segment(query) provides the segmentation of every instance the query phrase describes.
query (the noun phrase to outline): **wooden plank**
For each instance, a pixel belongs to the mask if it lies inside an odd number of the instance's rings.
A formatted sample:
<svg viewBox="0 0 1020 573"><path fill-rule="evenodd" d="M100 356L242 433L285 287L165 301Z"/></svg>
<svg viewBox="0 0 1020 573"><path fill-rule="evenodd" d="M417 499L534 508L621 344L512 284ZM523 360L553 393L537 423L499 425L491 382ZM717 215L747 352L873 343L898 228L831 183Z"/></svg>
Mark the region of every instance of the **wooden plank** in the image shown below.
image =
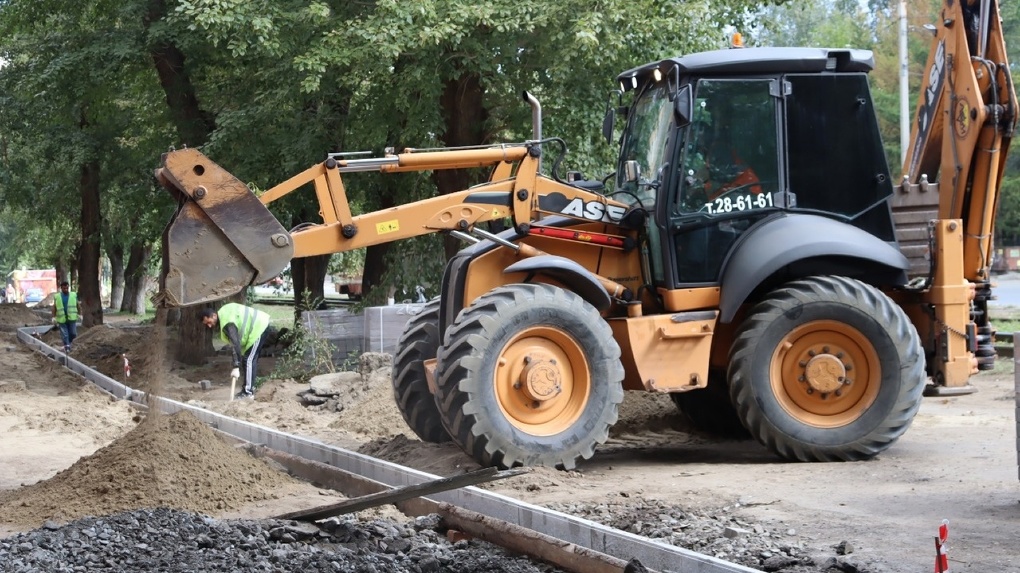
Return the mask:
<svg viewBox="0 0 1020 573"><path fill-rule="evenodd" d="M314 521L363 510L381 505L390 504L418 497L528 473L530 469L522 468L500 471L496 468L490 467L466 473L362 496L341 502L280 515L275 518L302 521Z"/></svg>
<svg viewBox="0 0 1020 573"><path fill-rule="evenodd" d="M653 572L635 559L627 561L565 541L504 521L496 519L446 503L441 503L438 512L442 519L442 524L447 528L461 531L474 537L503 547L522 554L531 556L570 572L585 573L594 573Z"/></svg>

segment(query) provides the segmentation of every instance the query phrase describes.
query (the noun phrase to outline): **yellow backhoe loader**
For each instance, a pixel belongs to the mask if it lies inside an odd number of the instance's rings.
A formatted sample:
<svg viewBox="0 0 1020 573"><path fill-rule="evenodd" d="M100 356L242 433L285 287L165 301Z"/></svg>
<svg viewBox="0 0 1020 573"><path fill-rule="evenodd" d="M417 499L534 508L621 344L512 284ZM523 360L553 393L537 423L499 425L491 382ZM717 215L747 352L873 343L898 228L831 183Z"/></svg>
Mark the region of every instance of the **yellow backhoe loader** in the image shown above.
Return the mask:
<svg viewBox="0 0 1020 573"><path fill-rule="evenodd" d="M1016 121L1017 103L1004 47L997 1L945 2L938 22L903 176L889 171L867 82L873 55L864 49L744 48L689 54L624 71L603 129L608 139L622 123L618 168L609 185L557 173L565 146L555 138L461 149L407 150L370 159L335 155L256 197L244 184L194 148L166 153L156 176L181 202L165 237L163 299L172 306L213 301L276 276L292 258L340 252L429 233L448 233L471 243L447 263L440 296L409 322L396 354L393 379L396 401L409 426L426 442L454 441L483 465L541 465L573 468L607 438L626 389L670 393L678 407L705 430L746 432L783 458L806 461L865 460L888 448L910 425L926 388L935 394L970 391L969 377L994 363L993 331L988 319L993 226L1003 168ZM489 181L465 190L373 213L353 215L346 199L342 174L361 171L395 172L490 167ZM317 195L323 222L287 232L265 206L310 183ZM489 234L483 222L508 221L508 231Z"/></svg>

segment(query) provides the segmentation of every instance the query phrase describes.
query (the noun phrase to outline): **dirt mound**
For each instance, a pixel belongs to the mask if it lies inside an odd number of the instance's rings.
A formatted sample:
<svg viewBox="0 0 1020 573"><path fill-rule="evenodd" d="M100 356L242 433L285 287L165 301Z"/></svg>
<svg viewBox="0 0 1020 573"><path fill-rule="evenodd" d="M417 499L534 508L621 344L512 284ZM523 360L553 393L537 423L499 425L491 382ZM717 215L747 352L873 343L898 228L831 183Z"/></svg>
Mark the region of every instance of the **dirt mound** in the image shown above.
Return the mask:
<svg viewBox="0 0 1020 573"><path fill-rule="evenodd" d="M177 376L168 372L161 355L153 347L157 340L155 328L150 325L143 326L117 327L104 324L81 330L72 347L71 356L98 371L116 380L143 391L147 391L150 384L158 375L168 379ZM130 379L126 375L124 361L126 355L130 368ZM54 341L48 341L45 336L43 341L53 345L59 344L59 333ZM182 379L178 381L188 385L188 381Z"/></svg>
<svg viewBox="0 0 1020 573"><path fill-rule="evenodd" d="M181 412L173 415L149 417L127 434L48 480L0 495L0 513L7 522L30 526L40 525L47 520L64 521L90 515L102 515L132 509L164 507L201 512L238 508L243 504L274 498L278 488L294 483L292 479L223 441L209 428L188 412Z"/></svg>
<svg viewBox="0 0 1020 573"><path fill-rule="evenodd" d="M27 326L35 326L47 324L48 321L38 313L19 303L5 303L0 305L0 331L13 331L19 328Z"/></svg>
<svg viewBox="0 0 1020 573"><path fill-rule="evenodd" d="M374 457L442 476L447 476L474 470L481 466L451 442L441 444L427 443L401 435L390 438L377 438L358 448L358 452Z"/></svg>

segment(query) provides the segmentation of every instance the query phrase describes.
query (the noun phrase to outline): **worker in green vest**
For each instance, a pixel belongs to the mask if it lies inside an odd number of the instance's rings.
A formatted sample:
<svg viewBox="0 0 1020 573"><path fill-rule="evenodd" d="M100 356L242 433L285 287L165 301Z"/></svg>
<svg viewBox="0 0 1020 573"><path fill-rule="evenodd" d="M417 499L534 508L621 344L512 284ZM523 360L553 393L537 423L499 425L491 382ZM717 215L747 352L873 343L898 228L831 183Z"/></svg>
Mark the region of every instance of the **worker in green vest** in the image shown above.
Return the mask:
<svg viewBox="0 0 1020 573"><path fill-rule="evenodd" d="M231 377L237 379L243 378L244 382L242 389L234 398L253 398L258 358L267 341L274 341L277 337L276 329L270 325L270 317L267 313L236 303L226 303L217 312L210 308L204 309L201 314L202 323L208 328L219 328L221 340L229 343L232 351L233 365Z"/></svg>
<svg viewBox="0 0 1020 573"><path fill-rule="evenodd" d="M53 318L54 322L58 327L61 334L65 353L70 353L71 345L77 336L76 329L80 308L76 293L69 290L69 283L65 280L60 283L60 293L54 299Z"/></svg>

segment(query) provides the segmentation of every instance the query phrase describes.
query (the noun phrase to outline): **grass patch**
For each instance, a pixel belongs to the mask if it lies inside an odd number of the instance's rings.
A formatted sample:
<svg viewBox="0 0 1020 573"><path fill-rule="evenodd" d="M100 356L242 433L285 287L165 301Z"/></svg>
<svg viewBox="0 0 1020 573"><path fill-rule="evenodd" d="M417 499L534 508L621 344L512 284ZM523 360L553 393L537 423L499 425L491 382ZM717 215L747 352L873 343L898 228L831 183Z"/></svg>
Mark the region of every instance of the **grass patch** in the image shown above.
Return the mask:
<svg viewBox="0 0 1020 573"><path fill-rule="evenodd" d="M282 305L254 304L253 307L270 315L270 324L278 328L284 327L289 328L293 328L295 310L292 305Z"/></svg>

